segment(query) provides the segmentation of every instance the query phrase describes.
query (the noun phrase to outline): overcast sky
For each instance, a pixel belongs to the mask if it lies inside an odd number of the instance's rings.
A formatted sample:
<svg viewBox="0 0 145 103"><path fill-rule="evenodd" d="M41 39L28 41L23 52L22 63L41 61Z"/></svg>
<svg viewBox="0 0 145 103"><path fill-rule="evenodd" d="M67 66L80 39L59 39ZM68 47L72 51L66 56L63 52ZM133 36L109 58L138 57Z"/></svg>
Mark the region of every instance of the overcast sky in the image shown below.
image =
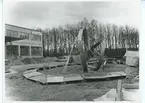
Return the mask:
<svg viewBox="0 0 145 103"><path fill-rule="evenodd" d="M111 23L119 25L123 25L127 24L131 26L136 27L138 28L140 19L140 13L139 11L140 7L139 3L134 2L45 2L47 1L39 2L35 2L31 1L31 2L26 1L20 2L9 2L4 5L5 9L4 8L5 20L6 23L25 27L32 28L38 28L36 27L45 28L49 28L56 27L60 25L64 25L68 23L72 24L77 22L81 20L85 17L90 20L95 19L101 22L106 23Z"/></svg>

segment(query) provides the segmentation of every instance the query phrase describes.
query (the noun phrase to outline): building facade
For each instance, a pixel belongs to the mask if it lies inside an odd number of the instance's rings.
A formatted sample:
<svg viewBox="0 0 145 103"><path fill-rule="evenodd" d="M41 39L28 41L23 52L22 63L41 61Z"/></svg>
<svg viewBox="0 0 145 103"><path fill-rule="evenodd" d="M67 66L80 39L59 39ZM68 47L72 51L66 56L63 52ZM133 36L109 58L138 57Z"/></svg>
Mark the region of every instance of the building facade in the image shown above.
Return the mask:
<svg viewBox="0 0 145 103"><path fill-rule="evenodd" d="M5 51L6 55L4 56L9 57L13 57L11 56L16 57L39 57L43 56L43 46L42 37L42 33L35 30L22 27L12 25L8 24L5 24ZM9 39L9 41L6 42L6 37L8 41ZM20 38L18 39L16 41L16 38ZM14 39L15 37L15 40L10 40L13 39Z"/></svg>

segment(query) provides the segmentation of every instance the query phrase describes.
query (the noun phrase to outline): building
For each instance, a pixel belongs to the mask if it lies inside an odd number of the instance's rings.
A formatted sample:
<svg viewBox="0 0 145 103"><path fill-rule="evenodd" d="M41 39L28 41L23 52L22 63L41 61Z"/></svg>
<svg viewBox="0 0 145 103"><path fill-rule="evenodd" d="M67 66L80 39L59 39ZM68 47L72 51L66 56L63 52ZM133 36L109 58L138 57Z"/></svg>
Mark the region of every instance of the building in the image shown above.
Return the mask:
<svg viewBox="0 0 145 103"><path fill-rule="evenodd" d="M5 54L6 58L9 57L39 57L43 56L43 50L42 37L42 33L35 30L22 27L12 25L8 24L5 24Z"/></svg>
<svg viewBox="0 0 145 103"><path fill-rule="evenodd" d="M135 51L127 50L125 55L126 57L126 65L133 66L138 66L139 64L139 51Z"/></svg>

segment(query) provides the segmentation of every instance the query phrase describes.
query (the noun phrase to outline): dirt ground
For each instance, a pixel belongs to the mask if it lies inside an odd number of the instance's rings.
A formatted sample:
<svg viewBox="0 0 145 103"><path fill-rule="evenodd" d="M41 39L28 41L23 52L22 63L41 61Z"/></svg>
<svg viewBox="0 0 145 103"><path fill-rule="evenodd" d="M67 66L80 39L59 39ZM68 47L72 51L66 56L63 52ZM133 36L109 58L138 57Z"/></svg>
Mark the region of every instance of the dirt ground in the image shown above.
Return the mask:
<svg viewBox="0 0 145 103"><path fill-rule="evenodd" d="M22 101L79 101L83 99L90 100L99 97L104 94L112 88L116 88L116 82L115 80L113 81L90 82L65 84L45 85L40 84L27 80L22 77L22 74L17 74L17 76L7 76L6 83L6 98L7 96L9 100L10 99Z"/></svg>
<svg viewBox="0 0 145 103"><path fill-rule="evenodd" d="M90 101L95 98L97 98L103 95L108 91L113 88L116 88L117 82L117 80L107 80L103 81L85 82L72 83L64 84L54 84L44 85L28 80L22 76L23 71L18 73L12 74L6 74L5 79L5 95L7 100L29 101L78 101L86 99L84 100ZM107 65L107 67L105 67L105 72L114 71L122 71L126 68L125 67L124 65ZM82 70L80 65L74 65L72 66L68 66L67 73L78 73L78 74L82 73ZM58 74L62 72L63 68L64 67L56 67L58 68L53 68L49 70L41 71L39 71L48 74Z"/></svg>

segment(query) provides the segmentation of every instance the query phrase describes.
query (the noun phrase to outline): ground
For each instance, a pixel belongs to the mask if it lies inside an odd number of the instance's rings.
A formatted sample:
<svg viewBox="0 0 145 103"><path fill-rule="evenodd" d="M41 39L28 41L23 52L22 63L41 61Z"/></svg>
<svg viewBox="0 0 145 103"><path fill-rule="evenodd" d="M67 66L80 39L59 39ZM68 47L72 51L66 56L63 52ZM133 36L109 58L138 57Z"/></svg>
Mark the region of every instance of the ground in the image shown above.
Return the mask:
<svg viewBox="0 0 145 103"><path fill-rule="evenodd" d="M78 101L84 99L91 100L98 97L102 96L104 94L112 88L116 88L116 80L112 81L107 81L93 82L75 83L67 84L43 85L27 80L22 77L22 74L16 75L18 76L7 76L6 79L6 97L9 97L7 98L16 100L25 101Z"/></svg>
<svg viewBox="0 0 145 103"><path fill-rule="evenodd" d="M23 101L75 101L86 100L90 101L95 98L97 98L103 95L108 91L113 88L116 88L117 82L117 80L109 80L101 81L87 82L83 82L64 84L58 84L44 85L28 80L22 76L23 71L18 72L20 73L10 74L6 74L5 81L5 91L6 99L16 100ZM125 67L124 65L114 65L110 64L112 65L107 65L105 68L105 72L112 71L124 71ZM80 65L74 65L72 66L68 66L67 72L70 73L82 73L82 70ZM63 67L56 67L58 68L53 68L49 70L41 71L39 71L47 74L51 74L60 73L63 69Z"/></svg>

